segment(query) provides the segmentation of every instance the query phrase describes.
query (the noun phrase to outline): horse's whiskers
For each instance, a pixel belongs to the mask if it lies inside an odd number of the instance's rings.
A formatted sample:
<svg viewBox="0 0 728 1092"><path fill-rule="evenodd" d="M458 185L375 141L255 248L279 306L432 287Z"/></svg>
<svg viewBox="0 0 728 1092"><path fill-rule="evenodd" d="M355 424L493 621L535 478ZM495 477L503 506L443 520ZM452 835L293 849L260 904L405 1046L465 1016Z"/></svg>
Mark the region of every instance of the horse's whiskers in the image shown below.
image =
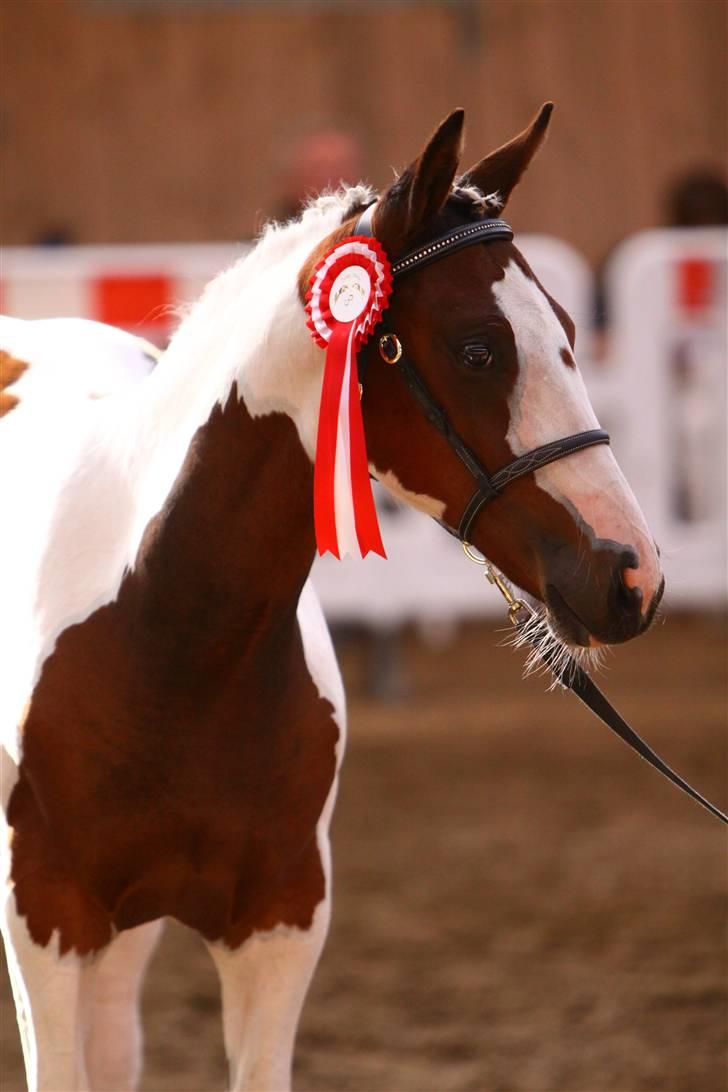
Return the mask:
<svg viewBox="0 0 728 1092"><path fill-rule="evenodd" d="M563 685L572 678L576 667L588 671L599 672L603 667L606 656L606 647L569 647L558 635L551 626L547 611L543 608L532 610L526 621L507 631L501 645L518 649L525 648L527 652L523 673L524 678L533 675L550 675L548 691Z"/></svg>

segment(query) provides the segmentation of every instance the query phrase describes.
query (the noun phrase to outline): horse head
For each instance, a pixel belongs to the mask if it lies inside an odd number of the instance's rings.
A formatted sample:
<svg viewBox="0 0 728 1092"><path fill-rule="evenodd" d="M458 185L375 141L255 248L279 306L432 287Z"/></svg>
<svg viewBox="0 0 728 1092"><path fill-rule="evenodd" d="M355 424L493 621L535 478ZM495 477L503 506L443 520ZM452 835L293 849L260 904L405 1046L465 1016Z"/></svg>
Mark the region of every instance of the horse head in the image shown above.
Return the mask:
<svg viewBox="0 0 728 1092"><path fill-rule="evenodd" d="M462 533L464 511L473 498L473 472L444 429L437 427L393 362L401 349L413 364L422 385L464 447L490 475L527 453L575 434L591 435L590 446L560 452L556 460L517 477L479 508L467 527L467 539L514 582L547 606L555 631L570 645L588 646L625 641L643 632L652 620L663 589L658 553L644 518L603 435L594 441L598 424L575 360L575 329L572 319L541 285L511 238L497 229L498 218L545 135L552 108L548 103L525 131L458 177L464 113L456 110L438 128L420 154L380 197L371 214L371 228L393 261L465 227L494 220L494 238L477 235L475 243L447 251L398 279L383 324L359 354L364 388L362 403L370 471L394 494Z"/></svg>

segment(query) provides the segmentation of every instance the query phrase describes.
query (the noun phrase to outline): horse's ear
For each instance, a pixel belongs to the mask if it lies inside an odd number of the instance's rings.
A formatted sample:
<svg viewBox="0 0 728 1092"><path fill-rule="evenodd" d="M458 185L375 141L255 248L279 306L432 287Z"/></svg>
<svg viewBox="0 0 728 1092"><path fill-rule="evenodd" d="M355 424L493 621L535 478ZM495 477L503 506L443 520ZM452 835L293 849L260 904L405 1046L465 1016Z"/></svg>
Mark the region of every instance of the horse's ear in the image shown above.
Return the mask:
<svg viewBox="0 0 728 1092"><path fill-rule="evenodd" d="M464 110L456 109L440 124L421 153L384 193L379 201L374 218L376 235L390 253L397 254L443 206L449 194L458 169L463 137Z"/></svg>
<svg viewBox="0 0 728 1092"><path fill-rule="evenodd" d="M476 185L485 195L498 194L498 206L493 215L505 207L512 191L519 182L544 138L553 108L553 103L547 102L542 107L535 119L523 132L473 166L460 180L460 185Z"/></svg>

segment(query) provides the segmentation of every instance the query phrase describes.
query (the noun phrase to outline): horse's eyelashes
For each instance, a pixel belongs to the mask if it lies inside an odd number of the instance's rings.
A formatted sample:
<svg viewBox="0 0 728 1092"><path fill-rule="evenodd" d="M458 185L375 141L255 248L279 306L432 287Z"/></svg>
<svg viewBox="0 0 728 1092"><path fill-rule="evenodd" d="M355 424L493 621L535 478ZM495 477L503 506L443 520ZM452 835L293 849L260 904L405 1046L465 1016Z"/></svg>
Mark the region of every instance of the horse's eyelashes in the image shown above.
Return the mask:
<svg viewBox="0 0 728 1092"><path fill-rule="evenodd" d="M488 346L484 344L471 344L464 347L462 351L461 357L464 364L468 369L477 371L490 368L494 363L494 357L492 352Z"/></svg>

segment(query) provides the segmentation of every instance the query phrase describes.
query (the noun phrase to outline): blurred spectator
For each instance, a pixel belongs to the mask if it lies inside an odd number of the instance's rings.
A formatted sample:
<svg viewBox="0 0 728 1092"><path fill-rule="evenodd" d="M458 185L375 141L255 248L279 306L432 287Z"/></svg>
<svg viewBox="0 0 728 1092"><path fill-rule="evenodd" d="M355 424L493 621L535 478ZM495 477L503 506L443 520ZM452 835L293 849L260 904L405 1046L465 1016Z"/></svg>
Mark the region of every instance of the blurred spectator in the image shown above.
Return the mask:
<svg viewBox="0 0 728 1092"><path fill-rule="evenodd" d="M77 241L72 230L68 227L61 224L50 224L41 230L36 236L33 241L33 245L53 248L75 244Z"/></svg>
<svg viewBox="0 0 728 1092"><path fill-rule="evenodd" d="M279 196L272 215L279 220L286 220L298 215L307 200L326 189L334 189L342 182L353 184L361 180L363 173L363 154L361 144L352 133L332 126L314 128L295 139L284 153L280 171Z"/></svg>
<svg viewBox="0 0 728 1092"><path fill-rule="evenodd" d="M711 168L695 168L675 177L669 185L663 199L663 214L661 218L661 226L673 228L686 228L728 225L728 183L724 175ZM611 256L611 250L596 272L594 312L594 322L596 335L604 335L609 322L604 289L604 272ZM598 336L595 340L595 356L604 356L605 346Z"/></svg>
<svg viewBox="0 0 728 1092"><path fill-rule="evenodd" d="M674 227L691 227L728 225L728 185L725 179L716 172L708 169L702 169L689 172L675 180L667 191L665 202L667 212L666 225Z"/></svg>

